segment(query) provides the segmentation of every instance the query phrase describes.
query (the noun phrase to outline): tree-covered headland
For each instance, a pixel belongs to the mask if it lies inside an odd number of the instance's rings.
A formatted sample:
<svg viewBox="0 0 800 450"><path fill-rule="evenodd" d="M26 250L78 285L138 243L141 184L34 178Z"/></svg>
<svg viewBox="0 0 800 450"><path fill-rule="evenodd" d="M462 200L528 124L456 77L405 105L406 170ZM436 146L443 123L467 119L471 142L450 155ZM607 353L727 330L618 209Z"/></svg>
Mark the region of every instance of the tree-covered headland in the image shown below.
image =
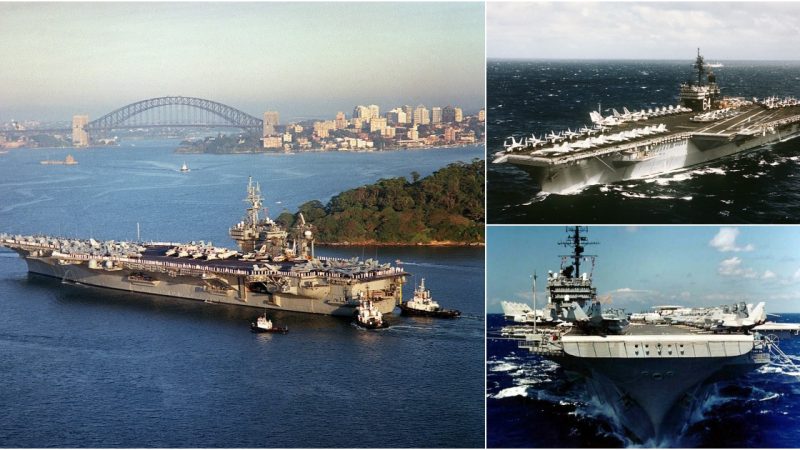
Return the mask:
<svg viewBox="0 0 800 450"><path fill-rule="evenodd" d="M380 180L376 183L345 191L335 196L326 204L316 200L305 203L299 207L298 213L302 213L305 221L315 226L317 242L324 244L363 245L367 244L390 245L478 245L484 243L485 231L484 191L485 185L485 161L476 159L469 163L453 163L420 180L419 173L412 172L410 181L403 177ZM275 220L288 227L294 226L299 215L286 211Z"/></svg>

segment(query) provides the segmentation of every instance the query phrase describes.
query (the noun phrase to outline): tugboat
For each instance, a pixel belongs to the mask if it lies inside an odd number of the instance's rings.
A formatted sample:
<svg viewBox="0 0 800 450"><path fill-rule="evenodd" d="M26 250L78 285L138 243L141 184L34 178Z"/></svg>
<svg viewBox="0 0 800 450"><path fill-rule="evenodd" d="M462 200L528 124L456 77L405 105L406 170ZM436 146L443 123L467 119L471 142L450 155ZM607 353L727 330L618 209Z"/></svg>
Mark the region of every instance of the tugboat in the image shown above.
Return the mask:
<svg viewBox="0 0 800 450"><path fill-rule="evenodd" d="M375 308L372 300L361 300L357 312L355 322L356 325L367 329L373 329L388 328L389 326L388 322L384 321L381 312Z"/></svg>
<svg viewBox="0 0 800 450"><path fill-rule="evenodd" d="M263 316L259 316L256 321L251 323L251 331L255 333L279 333L284 334L288 332L288 327L280 327L273 324L271 320L267 319L266 312Z"/></svg>
<svg viewBox="0 0 800 450"><path fill-rule="evenodd" d="M461 314L460 310L444 309L432 298L429 290L425 288L424 277L419 286L415 289L413 298L400 304L399 306L403 314L434 317L451 318L458 318Z"/></svg>

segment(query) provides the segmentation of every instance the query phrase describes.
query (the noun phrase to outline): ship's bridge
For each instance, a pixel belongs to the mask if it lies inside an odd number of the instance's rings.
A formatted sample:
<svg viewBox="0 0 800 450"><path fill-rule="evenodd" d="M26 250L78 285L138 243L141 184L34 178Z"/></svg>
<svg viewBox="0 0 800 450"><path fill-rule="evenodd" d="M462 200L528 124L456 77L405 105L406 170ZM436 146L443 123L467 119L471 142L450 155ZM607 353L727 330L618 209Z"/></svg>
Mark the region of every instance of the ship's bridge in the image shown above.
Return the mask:
<svg viewBox="0 0 800 450"><path fill-rule="evenodd" d="M582 306L585 302L594 300L596 297L596 288L592 286L591 278L558 276L555 280L551 280L548 284L548 289L550 296L551 302L558 304L576 301Z"/></svg>

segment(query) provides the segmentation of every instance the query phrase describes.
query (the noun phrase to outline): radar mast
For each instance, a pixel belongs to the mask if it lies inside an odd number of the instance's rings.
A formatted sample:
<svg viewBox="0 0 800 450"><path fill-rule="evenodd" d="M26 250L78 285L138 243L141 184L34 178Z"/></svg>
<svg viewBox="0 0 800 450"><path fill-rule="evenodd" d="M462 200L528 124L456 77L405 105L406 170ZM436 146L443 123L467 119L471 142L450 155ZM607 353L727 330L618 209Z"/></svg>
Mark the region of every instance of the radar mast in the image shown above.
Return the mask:
<svg viewBox="0 0 800 450"><path fill-rule="evenodd" d="M700 53L700 49L698 47L697 52L697 57L695 62L693 66L697 71L698 81L698 85L703 85L703 76L705 73L705 62L703 57Z"/></svg>
<svg viewBox="0 0 800 450"><path fill-rule="evenodd" d="M581 262L584 257L583 254L585 250L585 245L595 245L599 243L595 242L589 242L587 237L581 235L582 232L587 233L589 227L583 226L566 227L568 235L567 240L557 243L560 245L574 249L571 255L562 255L562 258L572 258L572 265L563 268L563 275L570 277L580 277L580 268ZM585 257L595 258L595 255L586 255Z"/></svg>
<svg viewBox="0 0 800 450"><path fill-rule="evenodd" d="M253 225L257 225L259 222L259 211L263 204L263 199L260 190L260 185L258 182L254 185L252 181L252 177L249 176L247 192L247 197L243 200L250 205L247 209L247 215L246 219L248 224Z"/></svg>

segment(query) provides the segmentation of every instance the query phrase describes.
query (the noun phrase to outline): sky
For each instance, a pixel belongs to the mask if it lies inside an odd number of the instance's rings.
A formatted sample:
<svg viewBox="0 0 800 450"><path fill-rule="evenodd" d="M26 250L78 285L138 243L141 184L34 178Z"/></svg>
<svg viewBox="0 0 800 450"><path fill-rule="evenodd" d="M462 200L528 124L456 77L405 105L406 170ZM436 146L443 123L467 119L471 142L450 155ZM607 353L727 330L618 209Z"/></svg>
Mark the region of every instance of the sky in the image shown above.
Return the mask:
<svg viewBox="0 0 800 450"><path fill-rule="evenodd" d="M169 95L195 96L217 101L260 117L264 111L277 110L282 118L332 118L338 110L351 114L355 105L377 104L384 111L403 104L432 106L461 105L467 114L483 107L485 70L484 7L481 2L463 3L255 3L113 3L11 3L0 3L0 121L15 119L71 120L73 114L86 113L93 119L138 100Z"/></svg>
<svg viewBox="0 0 800 450"><path fill-rule="evenodd" d="M714 306L744 301L749 303L765 301L769 313L800 312L800 227L770 226L717 227L707 226L657 226L643 227L599 226L588 228L588 239L599 244L586 246L585 255L597 255L594 273L594 284L600 296L611 295L611 306L625 308L626 312L642 312L655 305ZM501 313L500 300L533 303L531 273L537 272L537 305L546 301L546 273L560 269L561 256L571 252L557 243L567 238L565 227L495 227L487 230L487 313ZM581 266L581 272L587 271L591 264Z"/></svg>
<svg viewBox="0 0 800 450"><path fill-rule="evenodd" d="M554 3L532 2L487 2L487 54L490 58L552 59L685 59L700 47L707 60L800 60L800 2L568 2Z"/></svg>

